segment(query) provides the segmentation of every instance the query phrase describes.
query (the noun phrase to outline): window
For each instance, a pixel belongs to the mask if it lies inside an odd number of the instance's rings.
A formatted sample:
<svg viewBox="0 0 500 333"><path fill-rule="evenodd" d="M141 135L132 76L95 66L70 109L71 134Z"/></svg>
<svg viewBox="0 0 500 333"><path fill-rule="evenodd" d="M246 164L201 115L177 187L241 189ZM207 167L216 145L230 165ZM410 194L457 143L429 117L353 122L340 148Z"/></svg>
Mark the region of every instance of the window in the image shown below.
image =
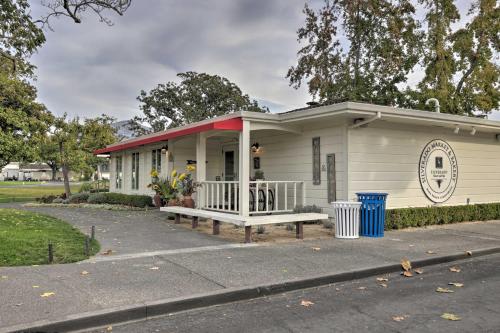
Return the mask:
<svg viewBox="0 0 500 333"><path fill-rule="evenodd" d="M156 150L152 150L152 161L151 168L155 170L159 173L161 173L161 161L162 163L161 149L154 149Z"/></svg>
<svg viewBox="0 0 500 333"><path fill-rule="evenodd" d="M131 172L132 180L131 178L132 182L131 188L136 190L139 189L139 153L132 153L132 174Z"/></svg>
<svg viewBox="0 0 500 333"><path fill-rule="evenodd" d="M320 137L316 137L312 139L313 156L313 185L317 185L321 184L321 179L320 150Z"/></svg>
<svg viewBox="0 0 500 333"><path fill-rule="evenodd" d="M121 189L122 187L123 176L122 161L122 156L117 156L115 159L115 172L116 170L115 179L115 185L116 189Z"/></svg>

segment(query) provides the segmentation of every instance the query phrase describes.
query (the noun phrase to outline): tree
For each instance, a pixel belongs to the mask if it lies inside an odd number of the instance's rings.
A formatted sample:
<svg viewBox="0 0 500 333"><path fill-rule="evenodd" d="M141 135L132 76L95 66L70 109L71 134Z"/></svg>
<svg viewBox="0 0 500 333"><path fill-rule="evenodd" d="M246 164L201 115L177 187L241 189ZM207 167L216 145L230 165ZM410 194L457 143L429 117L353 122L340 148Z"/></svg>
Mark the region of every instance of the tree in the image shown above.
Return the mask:
<svg viewBox="0 0 500 333"><path fill-rule="evenodd" d="M68 120L65 115L56 119L50 133L50 139L46 141L53 146L54 141L57 145L57 158L61 167L65 189L66 196L69 197L71 193L69 182L69 171L76 171L86 173L92 173L96 168L98 163L102 163L104 160L93 155L93 151L103 147L116 141L115 131L111 124L114 119L105 115L91 119L85 119L82 123L79 118ZM53 158L52 154L43 157L44 161ZM53 149L47 149L48 153Z"/></svg>
<svg viewBox="0 0 500 333"><path fill-rule="evenodd" d="M42 30L35 24L30 14L30 7L27 0L2 0L0 3L0 57L7 61L0 61L1 66L0 70L11 72L18 72L24 74L32 74L33 67L26 61L45 41L45 37Z"/></svg>
<svg viewBox="0 0 500 333"><path fill-rule="evenodd" d="M298 51L298 64L289 69L287 76L292 87L299 88L303 81L307 81L310 94L321 103L335 103L348 100L370 102L394 106L400 99L402 94L397 86L406 81L407 75L419 60L421 35L418 22L414 17L415 7L407 0L390 1L386 0L325 0L325 4L317 13L306 4L304 8L307 23L297 31L299 41L308 43ZM347 51L343 49L340 42L341 36L348 40ZM342 36L338 35L339 31L345 32Z"/></svg>
<svg viewBox="0 0 500 333"><path fill-rule="evenodd" d="M143 104L139 105L144 116L136 116L130 123L130 127L138 135L142 135L147 131L142 124L147 122L153 132L162 131L170 127L175 127L239 111L269 112L267 108L260 106L256 100L251 100L249 96L243 93L239 87L224 77L203 73L187 72L176 75L182 79L179 84L172 82L161 84L147 93L143 89L137 99Z"/></svg>
<svg viewBox="0 0 500 333"><path fill-rule="evenodd" d="M101 21L109 25L112 24L111 20L104 15L110 11L122 15L130 6L132 0L60 0L42 1L42 4L48 9L48 13L39 19L35 19L31 16L30 9L30 4L28 0L2 0L0 3L0 58L10 60L7 62L0 62L0 70L6 70L23 75L32 75L34 67L28 63L28 59L45 41L45 36L42 29L45 25L50 27L50 19L63 16L71 18L76 23L81 23L83 14L87 12L93 13L98 16Z"/></svg>
<svg viewBox="0 0 500 333"><path fill-rule="evenodd" d="M51 180L55 182L57 172L61 167L60 162L61 160L59 154L59 146L55 136L49 135L44 137L40 145L40 160L45 162L51 168L52 172Z"/></svg>
<svg viewBox="0 0 500 333"><path fill-rule="evenodd" d="M36 102L36 89L25 81L18 78L14 75L0 70L0 168L12 161L28 161L35 160L38 155L38 145L53 119L52 115L47 111L44 105Z"/></svg>
<svg viewBox="0 0 500 333"><path fill-rule="evenodd" d="M456 71L459 78L453 92L453 103L458 113L472 115L477 112L486 114L492 110L498 109L500 97L499 84L499 76L500 72L499 65L493 61L494 52L498 53L500 49L500 9L497 5L495 0L477 0L471 6L469 14L475 14L474 19L463 28L455 32L451 37L453 45L453 51L456 56Z"/></svg>
<svg viewBox="0 0 500 333"><path fill-rule="evenodd" d="M427 23L427 32L425 42L423 62L425 69L425 76L418 85L417 102L417 107L421 108L425 108L425 101L429 98L433 97L439 100L442 112L449 113L455 113L456 109L454 108L451 96L454 89L453 78L456 68L452 47L448 37L451 35L451 24L459 20L460 16L457 8L452 0L419 0L429 9L424 19Z"/></svg>

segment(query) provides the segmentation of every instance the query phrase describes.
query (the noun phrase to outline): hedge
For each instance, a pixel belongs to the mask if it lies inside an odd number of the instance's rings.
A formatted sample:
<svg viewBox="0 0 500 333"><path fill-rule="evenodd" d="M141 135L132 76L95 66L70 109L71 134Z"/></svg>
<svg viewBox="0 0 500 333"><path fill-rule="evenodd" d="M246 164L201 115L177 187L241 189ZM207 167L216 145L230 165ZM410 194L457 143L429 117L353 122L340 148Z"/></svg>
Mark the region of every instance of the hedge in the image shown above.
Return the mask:
<svg viewBox="0 0 500 333"><path fill-rule="evenodd" d="M147 195L130 195L118 193L104 192L106 193L99 193L91 194L88 198L87 202L91 204L118 204L130 206L143 208L148 206L152 206L152 198Z"/></svg>
<svg viewBox="0 0 500 333"><path fill-rule="evenodd" d="M420 227L430 225L438 225L470 221L483 221L500 219L500 203L491 203L489 204L461 205L462 206L445 206L423 207L413 208L391 209L386 210L385 230L396 229L401 229L411 227Z"/></svg>
<svg viewBox="0 0 500 333"><path fill-rule="evenodd" d="M69 197L68 202L71 203L77 204L80 203L86 203L89 197L89 193L86 193L82 192L84 193L79 193L73 194Z"/></svg>

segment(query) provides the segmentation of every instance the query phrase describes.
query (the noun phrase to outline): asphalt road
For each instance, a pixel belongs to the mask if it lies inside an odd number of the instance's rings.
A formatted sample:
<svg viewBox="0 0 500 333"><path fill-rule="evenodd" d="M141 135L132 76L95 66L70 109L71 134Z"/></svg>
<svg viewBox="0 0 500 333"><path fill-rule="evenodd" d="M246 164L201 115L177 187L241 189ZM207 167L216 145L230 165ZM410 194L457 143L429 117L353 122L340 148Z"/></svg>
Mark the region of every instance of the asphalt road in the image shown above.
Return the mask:
<svg viewBox="0 0 500 333"><path fill-rule="evenodd" d="M97 330L91 332L274 332L500 332L500 255L492 255L449 264L438 265L424 268L422 274L416 274L412 277L403 277L397 273L382 277L389 281L377 281L376 277L299 291L263 298L177 313L142 321L127 323ZM445 313L449 313L458 316L461 320L451 321L440 317ZM442 293L435 291L438 287L450 289L454 293ZM450 282L463 283L462 287L449 285ZM461 272L452 272L449 267L458 267Z"/></svg>

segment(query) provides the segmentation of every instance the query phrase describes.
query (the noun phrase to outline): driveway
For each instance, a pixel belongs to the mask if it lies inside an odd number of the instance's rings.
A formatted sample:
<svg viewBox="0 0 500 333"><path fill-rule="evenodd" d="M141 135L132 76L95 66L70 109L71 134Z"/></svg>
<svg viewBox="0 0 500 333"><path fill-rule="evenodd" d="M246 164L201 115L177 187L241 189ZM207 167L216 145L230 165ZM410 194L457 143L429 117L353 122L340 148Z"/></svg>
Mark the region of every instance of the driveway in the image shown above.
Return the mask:
<svg viewBox="0 0 500 333"><path fill-rule="evenodd" d="M91 226L95 226L96 232L96 239L100 242L102 251L113 250L113 257L117 255L134 254L158 251L172 250L221 245L231 243L225 240L177 226L171 221L167 221L167 214L154 209L147 211L116 211L86 208L31 207L25 207L19 204L0 204L0 209L9 207L27 210L48 215L59 218L79 228L82 232L90 235ZM97 257L102 256L100 253Z"/></svg>

